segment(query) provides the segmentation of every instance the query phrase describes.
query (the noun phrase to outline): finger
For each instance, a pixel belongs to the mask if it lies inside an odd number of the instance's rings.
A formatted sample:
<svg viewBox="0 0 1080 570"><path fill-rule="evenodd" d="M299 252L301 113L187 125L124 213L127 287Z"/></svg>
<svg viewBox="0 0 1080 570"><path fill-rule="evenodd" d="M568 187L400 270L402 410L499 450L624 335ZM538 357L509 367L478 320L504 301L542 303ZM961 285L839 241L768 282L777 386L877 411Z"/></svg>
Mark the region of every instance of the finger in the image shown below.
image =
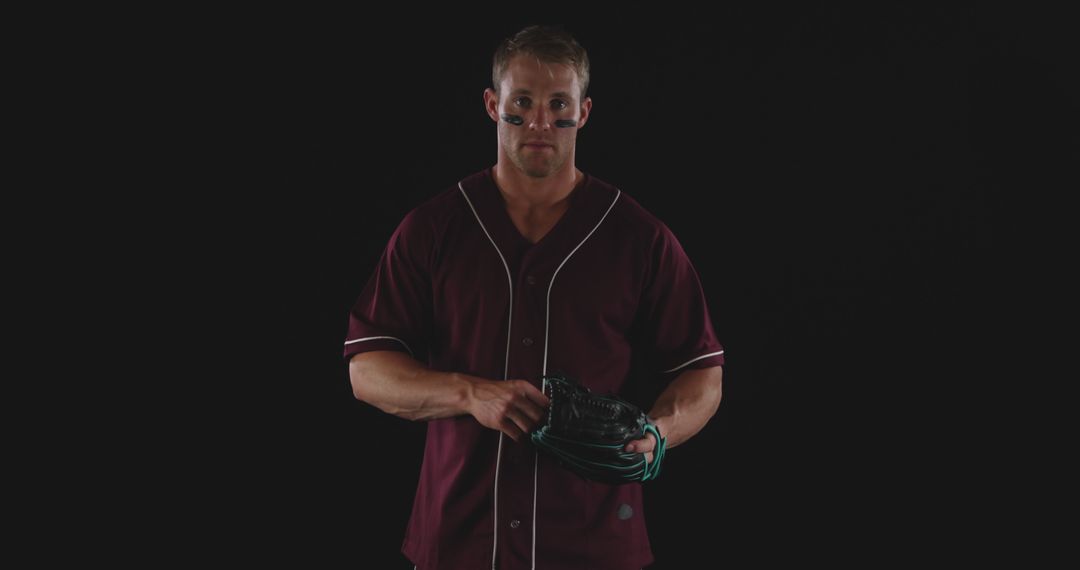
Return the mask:
<svg viewBox="0 0 1080 570"><path fill-rule="evenodd" d="M514 428L517 436L514 441L520 441L521 437L530 433L533 431L531 420L519 410L515 408L511 408L507 412L505 417Z"/></svg>
<svg viewBox="0 0 1080 570"><path fill-rule="evenodd" d="M540 425L545 414L546 410L537 405L531 401L522 401L517 405L517 410L521 415L526 423L526 430L531 431Z"/></svg>
<svg viewBox="0 0 1080 570"><path fill-rule="evenodd" d="M542 409L546 409L550 404L550 398L530 383L523 381L521 386L522 394L531 402Z"/></svg>
<svg viewBox="0 0 1080 570"><path fill-rule="evenodd" d="M643 453L652 452L656 446L656 441L652 434L648 434L647 436L642 438L631 441L624 449L629 452Z"/></svg>
<svg viewBox="0 0 1080 570"><path fill-rule="evenodd" d="M501 423L501 431L516 442L519 442L524 434L521 429L511 417L505 416Z"/></svg>

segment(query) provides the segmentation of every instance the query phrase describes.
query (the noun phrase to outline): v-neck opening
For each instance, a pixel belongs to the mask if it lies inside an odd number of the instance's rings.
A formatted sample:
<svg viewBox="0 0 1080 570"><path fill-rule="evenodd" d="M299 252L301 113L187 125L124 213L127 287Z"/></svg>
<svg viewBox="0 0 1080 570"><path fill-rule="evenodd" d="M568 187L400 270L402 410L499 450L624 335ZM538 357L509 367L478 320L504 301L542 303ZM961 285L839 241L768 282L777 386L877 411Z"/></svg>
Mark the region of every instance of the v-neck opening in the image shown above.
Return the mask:
<svg viewBox="0 0 1080 570"><path fill-rule="evenodd" d="M556 222L538 241L532 242L518 229L506 206L505 200L494 178L493 167L488 167L487 176L498 203L501 218L508 227L509 232L513 235L520 246L527 250L534 249L550 241L551 236L556 234L566 223L567 218L574 212L578 196L587 185L590 177L588 173L584 172L581 180L571 191L566 198L568 202L567 207Z"/></svg>

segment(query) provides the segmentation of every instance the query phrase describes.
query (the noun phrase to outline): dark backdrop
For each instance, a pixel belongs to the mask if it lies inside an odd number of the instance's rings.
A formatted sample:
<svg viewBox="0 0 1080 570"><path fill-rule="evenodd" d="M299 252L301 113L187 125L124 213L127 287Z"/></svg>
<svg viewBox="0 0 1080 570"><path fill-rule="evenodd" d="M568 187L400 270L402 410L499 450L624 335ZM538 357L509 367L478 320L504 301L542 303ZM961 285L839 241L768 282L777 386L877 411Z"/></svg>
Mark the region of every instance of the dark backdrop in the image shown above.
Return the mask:
<svg viewBox="0 0 1080 570"><path fill-rule="evenodd" d="M1008 544L983 541L1004 509L991 478L1003 422L991 405L1009 335L1002 323L1014 311L1002 285L1023 267L1016 254L1016 195L1056 184L1051 167L1075 158L1076 75L1060 56L1069 41L1056 15L895 7L870 10L780 9L691 11L665 16L625 8L606 14L422 14L403 16L255 14L203 25L176 48L177 92L201 147L191 160L209 168L185 196L204 212L188 229L214 228L212 275L200 288L230 299L206 324L214 354L228 358L199 396L217 421L196 454L205 462L194 474L206 541L226 548L234 559L294 560L318 568L408 568L399 552L422 457L424 426L386 415L352 398L342 353L348 309L364 285L395 226L410 208L495 160L495 126L483 112L481 93L490 83L490 56L499 39L532 22L564 23L590 52L593 116L579 135L577 166L624 189L671 227L697 266L727 358L724 399L716 417L696 438L670 453L663 477L647 486L647 518L659 570L789 557L815 562L919 560L943 547L949 560L973 549L1004 555Z"/></svg>

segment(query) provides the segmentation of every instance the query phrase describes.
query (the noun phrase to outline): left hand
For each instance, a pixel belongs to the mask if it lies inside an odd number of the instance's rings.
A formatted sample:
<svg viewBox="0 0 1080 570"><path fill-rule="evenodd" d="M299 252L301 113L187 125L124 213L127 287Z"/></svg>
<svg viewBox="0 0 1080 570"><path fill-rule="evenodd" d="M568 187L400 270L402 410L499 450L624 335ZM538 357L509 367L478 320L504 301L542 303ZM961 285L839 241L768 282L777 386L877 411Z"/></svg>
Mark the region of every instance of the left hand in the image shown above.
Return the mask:
<svg viewBox="0 0 1080 570"><path fill-rule="evenodd" d="M624 447L625 451L629 452L644 453L647 462L651 465L653 458L653 452L657 445L657 441L654 435L648 432L645 437L632 441Z"/></svg>

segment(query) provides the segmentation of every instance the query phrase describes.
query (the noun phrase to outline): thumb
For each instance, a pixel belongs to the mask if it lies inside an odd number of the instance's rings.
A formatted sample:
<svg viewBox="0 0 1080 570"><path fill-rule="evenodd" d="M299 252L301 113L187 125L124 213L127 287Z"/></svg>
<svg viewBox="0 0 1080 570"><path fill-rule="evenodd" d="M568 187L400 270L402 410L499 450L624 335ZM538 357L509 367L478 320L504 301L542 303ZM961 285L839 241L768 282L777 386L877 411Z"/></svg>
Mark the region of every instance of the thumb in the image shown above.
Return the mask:
<svg viewBox="0 0 1080 570"><path fill-rule="evenodd" d="M628 452L632 452L641 453L651 451L654 447L652 438L647 437L645 438L637 439L630 442L623 449Z"/></svg>

